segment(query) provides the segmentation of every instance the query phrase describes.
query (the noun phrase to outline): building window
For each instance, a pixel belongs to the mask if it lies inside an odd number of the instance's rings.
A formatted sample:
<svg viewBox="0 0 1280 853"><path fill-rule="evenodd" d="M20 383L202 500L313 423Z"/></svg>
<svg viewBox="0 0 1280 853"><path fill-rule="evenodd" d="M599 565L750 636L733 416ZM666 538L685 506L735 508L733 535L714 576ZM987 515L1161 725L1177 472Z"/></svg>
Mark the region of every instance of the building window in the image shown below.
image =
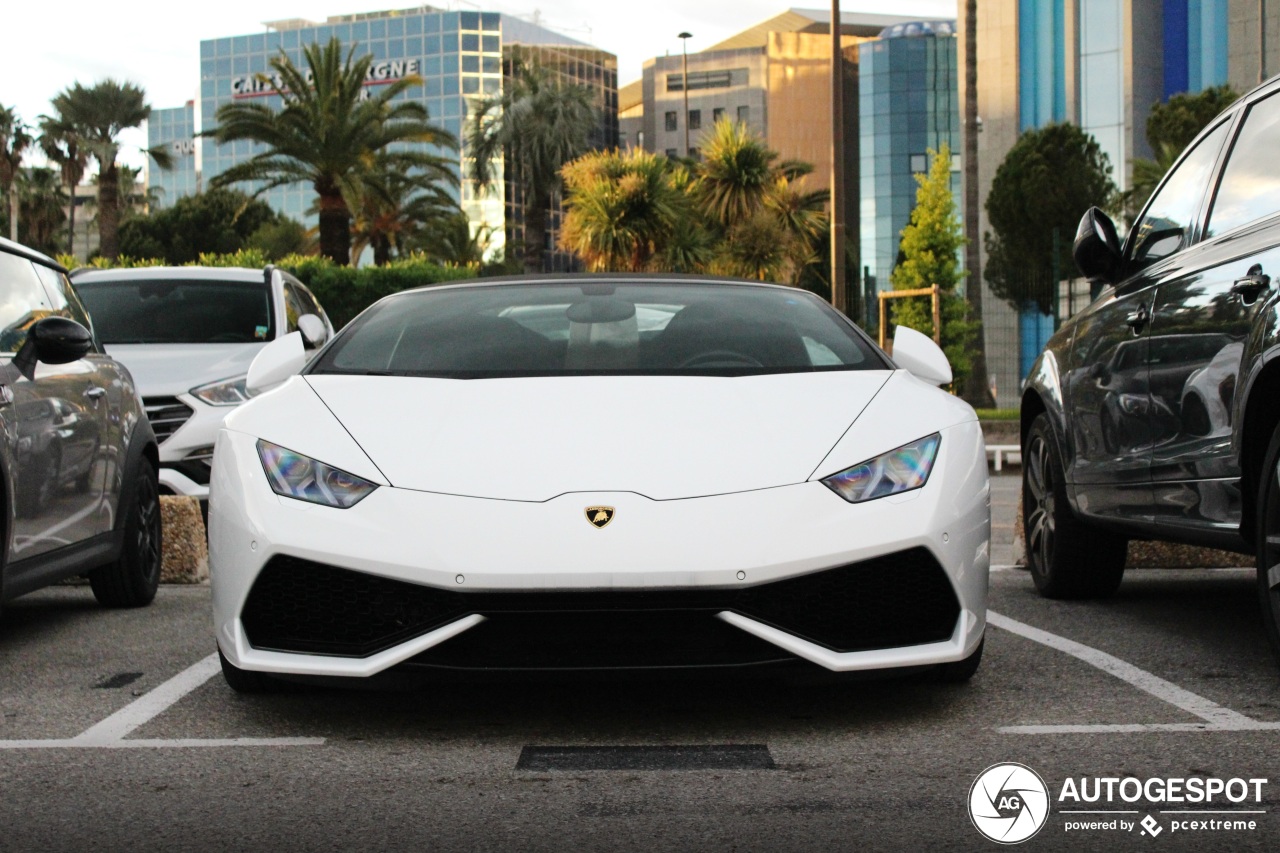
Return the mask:
<svg viewBox="0 0 1280 853"><path fill-rule="evenodd" d="M713 125L721 121L724 116L725 110L726 109L718 107L713 109Z"/></svg>
<svg viewBox="0 0 1280 853"><path fill-rule="evenodd" d="M665 131L676 131L678 128L677 112L673 111L665 112Z"/></svg>
<svg viewBox="0 0 1280 853"><path fill-rule="evenodd" d="M732 85L732 77L735 70L746 76L748 69L741 69L695 72L689 73L689 91L693 90L728 87ZM669 91L684 91L684 79L682 74L667 74L667 89Z"/></svg>
<svg viewBox="0 0 1280 853"><path fill-rule="evenodd" d="M910 156L910 171L913 173L922 173L928 171L928 157L924 154L914 154Z"/></svg>
<svg viewBox="0 0 1280 853"><path fill-rule="evenodd" d="M750 117L750 110L749 106L739 106L737 109L737 121L740 123L745 124L749 123Z"/></svg>
<svg viewBox="0 0 1280 853"><path fill-rule="evenodd" d="M678 155L677 149L673 148L665 149L665 154L667 158L672 159L676 159Z"/></svg>
<svg viewBox="0 0 1280 853"><path fill-rule="evenodd" d="M699 147L691 147L689 150L689 157L693 160L697 162L702 162L702 156Z"/></svg>
<svg viewBox="0 0 1280 853"><path fill-rule="evenodd" d="M688 126L690 130L697 130L701 129L701 110L690 110L688 117Z"/></svg>

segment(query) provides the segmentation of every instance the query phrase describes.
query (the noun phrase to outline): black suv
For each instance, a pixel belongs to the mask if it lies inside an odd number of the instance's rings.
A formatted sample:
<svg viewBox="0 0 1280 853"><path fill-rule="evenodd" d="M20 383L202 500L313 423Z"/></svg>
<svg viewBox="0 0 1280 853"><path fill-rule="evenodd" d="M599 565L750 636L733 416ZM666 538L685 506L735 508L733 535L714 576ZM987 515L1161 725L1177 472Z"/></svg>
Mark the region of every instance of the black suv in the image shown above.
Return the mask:
<svg viewBox="0 0 1280 853"><path fill-rule="evenodd" d="M104 605L122 607L147 605L155 596L161 568L161 526L158 495L156 441L128 371L103 352L94 337L90 320L64 269L46 256L0 238L0 525L0 603L71 576L87 574L95 597Z"/></svg>
<svg viewBox="0 0 1280 853"><path fill-rule="evenodd" d="M1280 370L1280 292L1270 275L1280 275L1280 76L1244 96L1203 130L1165 177L1120 246L1114 224L1096 207L1085 214L1073 245L1076 262L1087 279L1108 286L1088 308L1063 325L1033 366L1022 401L1023 511L1030 571L1041 594L1058 598L1106 596L1119 587L1129 538L1177 541L1258 555L1260 599L1273 648L1280 654Z"/></svg>

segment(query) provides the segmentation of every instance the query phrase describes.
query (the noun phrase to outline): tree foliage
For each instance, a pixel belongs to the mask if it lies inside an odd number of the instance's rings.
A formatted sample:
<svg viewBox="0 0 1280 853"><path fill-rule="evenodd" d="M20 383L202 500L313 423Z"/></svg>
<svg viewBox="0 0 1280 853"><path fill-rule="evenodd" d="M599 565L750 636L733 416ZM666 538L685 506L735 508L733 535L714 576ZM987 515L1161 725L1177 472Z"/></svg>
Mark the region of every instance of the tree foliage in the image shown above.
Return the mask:
<svg viewBox="0 0 1280 853"><path fill-rule="evenodd" d="M277 213L263 201L253 199L242 193L224 189L213 189L206 192L181 198L174 205L143 216L135 216L125 221L120 230L120 252L131 257L162 258L167 264L178 265L195 262L202 253L233 253L252 245L256 234L262 229L293 221ZM300 248L296 242L277 254L268 254L269 258L282 256Z"/></svg>
<svg viewBox="0 0 1280 853"><path fill-rule="evenodd" d="M908 225L903 229L899 247L900 259L889 277L894 290L912 290L931 287L935 284L940 287L941 343L951 365L957 386L962 386L970 371L971 363L970 353L977 330L977 324L969 320L967 302L956 290L967 274L959 267L959 253L967 243L951 192L951 151L944 145L937 151L930 150L930 167L928 172L914 176L918 186L915 204ZM907 326L932 337L934 333L931 297L907 297L891 302L893 324Z"/></svg>
<svg viewBox="0 0 1280 853"><path fill-rule="evenodd" d="M19 203L18 239L23 244L52 256L62 251L65 245L63 238L66 234L63 230L67 217L64 209L67 205L68 198L62 186L59 173L50 168L29 168L22 172L17 183L17 192Z"/></svg>
<svg viewBox="0 0 1280 853"><path fill-rule="evenodd" d="M561 236L562 246L578 255L591 270L701 272L828 288L827 260L819 251L827 228L826 190L806 192L799 182L812 170L806 163L778 162L779 155L741 125L722 120L700 140L703 161L676 161L637 149L590 153L564 166L567 210Z"/></svg>
<svg viewBox="0 0 1280 853"><path fill-rule="evenodd" d="M51 99L55 114L49 121L71 133L96 162L98 174L97 216L100 242L99 253L112 259L119 254L118 236L119 226L125 205L120 197L120 168L117 162L120 146L118 136L126 129L139 127L150 114L151 109L141 88L131 83L106 79L90 87L76 83ZM168 152L162 149L147 151L161 168L169 168L171 161Z"/></svg>
<svg viewBox="0 0 1280 853"><path fill-rule="evenodd" d="M19 218L19 198L17 185L24 155L32 140L27 128L13 109L0 106L0 188L8 203L8 236L12 239L17 239L17 230Z"/></svg>
<svg viewBox="0 0 1280 853"><path fill-rule="evenodd" d="M1057 123L1024 132L998 167L985 205L992 230L984 235L988 259L984 274L994 294L1019 310L1030 300L1045 314L1051 311L1054 275L1069 276L1073 268L1070 251L1079 219L1090 206L1108 207L1115 199L1116 189L1111 177L1111 165L1094 138L1074 124Z"/></svg>
<svg viewBox="0 0 1280 853"><path fill-rule="evenodd" d="M218 127L208 132L220 144L243 140L260 143L264 150L211 179L211 187L225 187L238 182L260 182L256 195L283 185L309 183L317 193L321 253L341 264L349 263L352 213L361 209L369 172L379 160L406 174L416 172L446 184L458 180L448 160L423 150L423 145L452 150L458 144L451 134L429 122L426 108L417 101L398 99L401 94L423 82L416 74L378 87L370 96L364 85L372 56L355 57L354 47L345 53L335 37L326 45L312 44L302 48L306 69L298 68L283 51L271 61L282 102L280 111L261 103L235 102L222 105L217 112ZM411 148L395 147L397 143L422 143Z"/></svg>
<svg viewBox="0 0 1280 853"><path fill-rule="evenodd" d="M561 168L588 150L591 131L599 122L591 90L580 84L563 82L553 70L518 56L513 61L513 73L502 96L480 100L469 121L466 147L472 164L470 177L482 192L501 177L494 168L503 157L506 169L520 188L525 235L523 251L526 272L543 272L547 216L554 195L561 187Z"/></svg>

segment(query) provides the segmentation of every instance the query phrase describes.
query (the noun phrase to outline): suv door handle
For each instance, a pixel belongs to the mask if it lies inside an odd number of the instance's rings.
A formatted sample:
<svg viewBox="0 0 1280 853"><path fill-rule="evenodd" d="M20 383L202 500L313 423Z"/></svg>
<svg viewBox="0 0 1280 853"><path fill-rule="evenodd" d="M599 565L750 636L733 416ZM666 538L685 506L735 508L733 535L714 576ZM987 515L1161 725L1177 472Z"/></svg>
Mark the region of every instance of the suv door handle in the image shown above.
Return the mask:
<svg viewBox="0 0 1280 853"><path fill-rule="evenodd" d="M1146 306L1142 305L1135 311L1127 315L1125 322L1136 334L1141 332L1142 328L1147 324L1149 317Z"/></svg>
<svg viewBox="0 0 1280 853"><path fill-rule="evenodd" d="M91 386L84 392L83 396L96 401L105 396L106 392L105 388L97 386Z"/></svg>
<svg viewBox="0 0 1280 853"><path fill-rule="evenodd" d="M1270 277L1264 274L1260 264L1255 264L1249 270L1247 275L1243 278L1235 280L1231 288L1231 292L1240 296L1245 304L1250 304L1256 300L1260 292L1268 288L1270 284Z"/></svg>

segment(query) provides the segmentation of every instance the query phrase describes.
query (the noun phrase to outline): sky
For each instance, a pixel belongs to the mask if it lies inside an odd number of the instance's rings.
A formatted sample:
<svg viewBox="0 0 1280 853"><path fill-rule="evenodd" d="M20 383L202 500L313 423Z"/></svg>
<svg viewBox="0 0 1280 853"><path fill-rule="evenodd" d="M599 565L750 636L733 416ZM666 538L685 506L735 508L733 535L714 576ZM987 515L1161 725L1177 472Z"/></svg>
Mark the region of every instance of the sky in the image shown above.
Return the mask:
<svg viewBox="0 0 1280 853"><path fill-rule="evenodd" d="M321 21L331 15L415 6L414 0L172 0L165 2L126 0L60 0L56 2L9 2L4 12L5 46L0 53L0 106L13 107L28 125L50 111L49 98L77 81L89 85L108 76L143 86L152 108L174 107L196 98L199 81L199 42L203 39L262 32L264 21L299 18ZM640 77L644 59L680 51L679 31L689 31L689 52L700 50L790 8L830 8L824 0L644 0L629 3L612 0L498 0L477 5L456 0L429 2L435 8L496 11L528 18L538 14L544 26L617 54L622 85ZM956 0L843 0L841 10L918 16L923 19L956 17ZM123 139L130 149L122 158L138 166L146 136L136 131Z"/></svg>

